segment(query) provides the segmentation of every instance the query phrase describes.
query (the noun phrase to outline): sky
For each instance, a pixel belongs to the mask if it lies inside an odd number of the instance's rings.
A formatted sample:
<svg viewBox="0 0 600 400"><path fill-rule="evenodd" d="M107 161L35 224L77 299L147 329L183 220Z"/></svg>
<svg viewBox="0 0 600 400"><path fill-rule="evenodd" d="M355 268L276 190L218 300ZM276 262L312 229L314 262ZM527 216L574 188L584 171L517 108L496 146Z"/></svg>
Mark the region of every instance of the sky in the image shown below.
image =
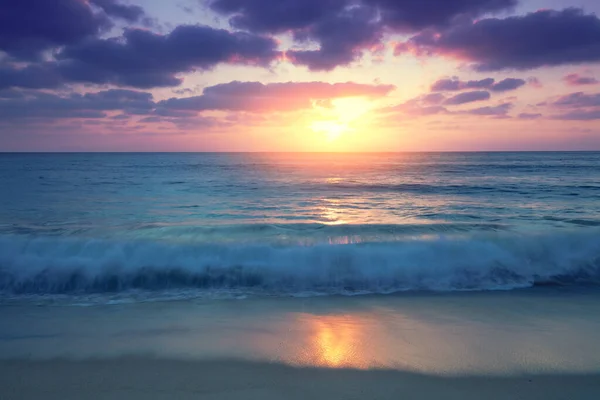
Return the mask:
<svg viewBox="0 0 600 400"><path fill-rule="evenodd" d="M48 0L3 0L0 5L0 151L423 151L600 150L600 1L594 0Z"/></svg>

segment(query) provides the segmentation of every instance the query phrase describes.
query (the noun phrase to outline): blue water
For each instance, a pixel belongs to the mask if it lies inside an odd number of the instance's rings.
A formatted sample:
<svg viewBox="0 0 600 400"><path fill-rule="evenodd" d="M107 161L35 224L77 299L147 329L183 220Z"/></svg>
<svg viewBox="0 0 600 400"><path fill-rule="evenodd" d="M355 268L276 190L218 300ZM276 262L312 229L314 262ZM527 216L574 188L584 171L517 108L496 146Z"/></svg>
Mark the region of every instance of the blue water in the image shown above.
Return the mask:
<svg viewBox="0 0 600 400"><path fill-rule="evenodd" d="M386 293L409 290L488 290L521 288L541 284L595 284L600 281L600 153L426 153L398 154L0 154L0 296L110 294L130 296L182 293L189 295L297 295Z"/></svg>

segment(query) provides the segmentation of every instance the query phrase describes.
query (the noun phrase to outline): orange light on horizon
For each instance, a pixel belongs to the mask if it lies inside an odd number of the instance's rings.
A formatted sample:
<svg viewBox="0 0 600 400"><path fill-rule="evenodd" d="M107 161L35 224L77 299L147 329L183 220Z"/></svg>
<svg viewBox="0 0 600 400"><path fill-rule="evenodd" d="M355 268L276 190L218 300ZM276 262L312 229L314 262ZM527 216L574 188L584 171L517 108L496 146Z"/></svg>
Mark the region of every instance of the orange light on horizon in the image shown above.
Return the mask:
<svg viewBox="0 0 600 400"><path fill-rule="evenodd" d="M354 124L360 120L369 112L372 107L371 101L363 97L349 97L347 98L341 98L333 99L328 107L323 107L315 104L314 109L320 114L320 118L313 120L310 126L313 132L325 134L326 141L331 143L342 138L345 134L356 131Z"/></svg>

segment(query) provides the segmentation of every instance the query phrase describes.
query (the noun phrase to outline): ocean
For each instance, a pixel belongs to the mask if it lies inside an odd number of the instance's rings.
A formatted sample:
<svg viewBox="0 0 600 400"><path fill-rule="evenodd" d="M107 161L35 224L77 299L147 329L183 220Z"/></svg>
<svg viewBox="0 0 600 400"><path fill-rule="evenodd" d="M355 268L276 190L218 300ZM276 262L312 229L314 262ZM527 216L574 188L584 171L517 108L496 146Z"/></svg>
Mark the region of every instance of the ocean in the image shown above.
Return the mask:
<svg viewBox="0 0 600 400"><path fill-rule="evenodd" d="M79 302L136 301L190 298L227 298L381 294L400 292L432 292L512 290L548 285L589 287L600 281L600 152L514 153L313 153L124 153L0 154L0 297L2 301L31 298Z"/></svg>
<svg viewBox="0 0 600 400"><path fill-rule="evenodd" d="M600 318L600 153L229 154L1 154L0 159L0 364L5 388L16 386L15 393L46 386L17 385L24 373L60 389L98 378L98 388L125 388L133 384L179 390L193 381L202 390L218 381L218 391L238 385L242 393L257 385L277 389L274 380L289 379L292 387L305 378L327 391L331 384L353 397L353 382L371 382L370 390L387 398L407 384L424 381L422 391L466 387L448 398L461 398L485 384L499 398L515 398L501 393L530 393L523 398L564 398L565 391L577 390L573 398L596 399L600 390L600 344L597 340ZM321 368L362 371L327 375ZM396 371L381 375L371 369Z"/></svg>

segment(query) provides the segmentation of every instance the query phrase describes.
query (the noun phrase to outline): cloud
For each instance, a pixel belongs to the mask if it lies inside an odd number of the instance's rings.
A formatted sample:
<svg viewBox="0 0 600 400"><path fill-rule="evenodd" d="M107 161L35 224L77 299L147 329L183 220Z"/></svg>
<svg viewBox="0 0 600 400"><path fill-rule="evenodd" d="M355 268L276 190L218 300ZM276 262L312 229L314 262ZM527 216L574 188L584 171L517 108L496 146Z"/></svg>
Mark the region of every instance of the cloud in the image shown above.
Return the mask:
<svg viewBox="0 0 600 400"><path fill-rule="evenodd" d="M0 67L0 88L16 87L25 88L54 88L70 83L109 84L139 88L146 88L176 86L183 82L178 74L200 70L208 70L221 63L259 65L266 66L280 56L274 39L241 32L233 32L202 26L183 25L176 28L168 34L163 35L140 29L127 29L122 37L105 39L93 38L85 40L77 44L64 47L56 56L56 60L32 64L22 67L12 63Z"/></svg>
<svg viewBox="0 0 600 400"><path fill-rule="evenodd" d="M445 114L449 113L445 107L437 105L427 105L415 100L409 100L407 102L393 106L383 108L378 110L381 114L397 114L408 115L414 117L422 117L441 114Z"/></svg>
<svg viewBox="0 0 600 400"><path fill-rule="evenodd" d="M450 115L464 115L483 116L506 117L508 113L513 107L513 103L505 103L494 106L489 106L463 110L451 111L445 107L440 105L430 105L427 101L427 97L432 95L425 95L417 97L406 102L395 106L382 108L378 112L385 114L394 114L399 113L403 115L408 115L414 117L421 117L441 114ZM465 101L462 104L468 103L470 101L458 100L456 101ZM473 97L482 96L481 93L477 95L472 95ZM462 93L456 96L466 95L468 93ZM481 92L467 92L470 93L479 93Z"/></svg>
<svg viewBox="0 0 600 400"><path fill-rule="evenodd" d="M401 32L412 32L424 29L429 27L444 26L450 23L458 17L476 17L484 14L507 10L512 8L517 4L517 0L455 0L451 1L445 0L416 1L412 0L366 0L364 2L376 7L381 13L384 23L389 27Z"/></svg>
<svg viewBox="0 0 600 400"><path fill-rule="evenodd" d="M209 2L211 9L223 15L231 15L230 24L237 28L266 33L278 33L294 30L302 30L325 19L337 16L352 7L361 7L378 13L381 17L380 24L401 32L414 32L428 27L444 25L449 23L458 16L468 16L473 17L487 13L500 11L512 8L516 5L517 0L433 0L425 1L403 0L249 0L213 0Z"/></svg>
<svg viewBox="0 0 600 400"><path fill-rule="evenodd" d="M110 27L110 21L104 13L95 13L87 2L79 0L3 0L2 9L0 13L0 49L15 57L25 59L36 59L42 51L54 47L76 43L86 38L93 37Z"/></svg>
<svg viewBox="0 0 600 400"><path fill-rule="evenodd" d="M531 86L535 88L542 88L543 86L542 82L537 78L535 77L531 77L527 78L527 83Z"/></svg>
<svg viewBox="0 0 600 400"><path fill-rule="evenodd" d="M488 89L492 87L495 81L493 78L487 78L480 80L462 81L457 78L447 78L445 79L441 79L437 81L432 84L431 89L432 92L451 91L456 91L468 89Z"/></svg>
<svg viewBox="0 0 600 400"><path fill-rule="evenodd" d="M47 119L76 118L103 118L107 116L106 111L123 111L127 113L150 113L155 106L150 93L119 89L112 89L94 93L61 95L38 92L29 93L19 98L0 100L0 120L13 120L36 119L40 118Z"/></svg>
<svg viewBox="0 0 600 400"><path fill-rule="evenodd" d="M532 120L541 118L543 115L540 113L520 113L518 116L519 119L528 120Z"/></svg>
<svg viewBox="0 0 600 400"><path fill-rule="evenodd" d="M217 85L205 88L202 95L184 98L172 98L158 103L158 109L203 111L210 110L218 110L260 112L292 111L311 108L314 101L345 97L357 97L362 96L375 98L385 96L396 88L391 85L373 85L359 84L350 82L333 84L321 82L294 82L265 84L258 82L244 82L234 81L229 83Z"/></svg>
<svg viewBox="0 0 600 400"><path fill-rule="evenodd" d="M426 95L425 95L420 98L423 103L433 105L437 105L442 103L446 98L442 93L431 93Z"/></svg>
<svg viewBox="0 0 600 400"><path fill-rule="evenodd" d="M42 91L17 91L9 89L0 91L0 121L10 121L26 124L36 120L50 120L76 118L92 118L112 120L128 119L132 116L142 116L143 123L167 121L181 125L191 118L195 118L204 111L238 111L259 113L263 112L292 111L312 108L314 101L347 97L362 97L377 98L385 96L395 88L390 85L372 85L352 83L296 82L263 84L259 82L233 82L206 87L202 95L184 98L173 98L158 102L154 102L152 93L141 91L122 89L112 89L82 94L74 93L63 95L47 93ZM115 112L119 114L112 116L108 115Z"/></svg>
<svg viewBox="0 0 600 400"><path fill-rule="evenodd" d="M552 116L553 119L566 120L578 120L583 121L600 119L600 93L591 94L587 94L583 92L577 92L562 96L553 101L547 103L552 107L559 109L572 109L564 113Z"/></svg>
<svg viewBox="0 0 600 400"><path fill-rule="evenodd" d="M526 70L546 66L576 64L600 61L600 19L592 14L585 14L581 9L568 8L561 11L543 10L521 16L516 16L503 19L489 18L471 22L457 23L447 28L425 31L396 46L396 55L408 52L419 55L440 55L474 63L472 67L478 71L496 71L506 69Z"/></svg>
<svg viewBox="0 0 600 400"><path fill-rule="evenodd" d="M316 50L291 50L286 52L287 58L294 64L307 66L311 71L328 71L340 66L344 66L359 59L363 54L363 50L369 48L377 48L380 44L383 33L377 21L377 15L375 11L364 7L356 7L342 12L334 17L325 18L309 28L296 34L296 38L305 41L314 40L320 42L320 48Z"/></svg>
<svg viewBox="0 0 600 400"><path fill-rule="evenodd" d="M10 88L42 89L43 88L50 89L57 88L65 83L63 78L58 71L53 65L44 63L32 64L24 67L20 67L9 65L4 66L0 65L0 90Z"/></svg>
<svg viewBox="0 0 600 400"><path fill-rule="evenodd" d="M114 17L123 19L128 22L136 22L140 20L145 14L144 10L140 6L132 5L125 5L121 4L114 0L90 0L90 2L99 7L108 15Z"/></svg>
<svg viewBox="0 0 600 400"><path fill-rule="evenodd" d="M456 95L445 100L443 104L446 105L459 105L468 103L473 102L487 100L491 97L490 93L486 91L472 91L468 92L460 93Z"/></svg>
<svg viewBox="0 0 600 400"><path fill-rule="evenodd" d="M600 106L600 93L592 94L586 94L582 92L577 92L559 97L558 99L549 104L553 106L558 107L571 107L578 108L593 107Z"/></svg>
<svg viewBox="0 0 600 400"><path fill-rule="evenodd" d="M553 119L564 120L572 120L583 121L600 120L600 108L595 109L587 110L575 110L567 113L556 115L552 117Z"/></svg>
<svg viewBox="0 0 600 400"><path fill-rule="evenodd" d="M497 92L503 92L517 89L525 85L526 81L522 79L508 78L496 83L495 79L491 78L487 78L479 80L462 81L454 76L453 78L449 78L441 79L433 83L431 87L431 92L457 91L471 89L486 89Z"/></svg>
<svg viewBox="0 0 600 400"><path fill-rule="evenodd" d="M471 109L469 110L459 111L456 113L465 114L485 116L506 116L508 112L512 109L513 105L512 103L505 103L495 106L489 106Z"/></svg>
<svg viewBox="0 0 600 400"><path fill-rule="evenodd" d="M212 0L208 3L212 10L222 15L229 16L229 24L235 28L257 33L279 34L290 31L297 42L313 41L319 45L318 50L293 50L288 53L288 59L296 64L307 66L311 70L331 70L339 66L347 65L361 57L364 50L379 47L383 33L387 30L398 32L415 32L429 27L446 25L458 17L471 17L512 8L517 0L431 0L426 2L410 0Z"/></svg>
<svg viewBox="0 0 600 400"><path fill-rule="evenodd" d="M569 74L564 77L562 81L565 81L567 85L574 86L588 85L592 85L600 83L596 78L592 77L583 76L576 73L572 73L574 74Z"/></svg>
<svg viewBox="0 0 600 400"><path fill-rule="evenodd" d="M522 79L511 78L507 78L495 84L489 89L495 92L503 92L508 91L515 90L525 85L526 81Z"/></svg>
<svg viewBox="0 0 600 400"><path fill-rule="evenodd" d="M277 44L274 39L241 32L234 32L197 25L181 25L168 34L162 35L139 29L127 29L122 38L96 39L74 46L68 47L58 55L59 60L64 60L60 67L64 75L70 79L96 83L111 83L143 88L162 86L175 86L183 81L175 74L197 70L208 70L220 63L260 65L266 66L278 57Z"/></svg>

